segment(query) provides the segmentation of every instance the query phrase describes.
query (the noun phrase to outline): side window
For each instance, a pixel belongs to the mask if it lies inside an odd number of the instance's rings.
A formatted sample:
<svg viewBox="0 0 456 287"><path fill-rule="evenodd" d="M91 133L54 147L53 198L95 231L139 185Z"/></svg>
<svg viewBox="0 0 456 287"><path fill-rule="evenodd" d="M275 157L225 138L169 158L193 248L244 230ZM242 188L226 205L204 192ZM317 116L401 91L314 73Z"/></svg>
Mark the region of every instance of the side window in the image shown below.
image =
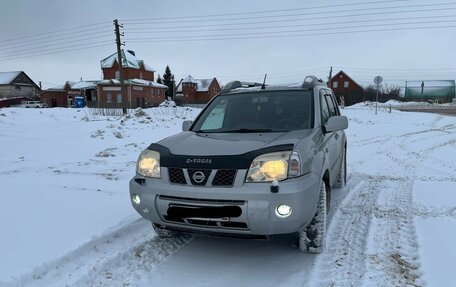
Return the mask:
<svg viewBox="0 0 456 287"><path fill-rule="evenodd" d="M337 115L337 111L330 94L326 94L325 96L326 102L327 102L330 114L330 116L335 116Z"/></svg>
<svg viewBox="0 0 456 287"><path fill-rule="evenodd" d="M321 121L322 125L326 124L330 116L330 112L325 98L325 92L326 91L322 90L320 92L320 105L321 117Z"/></svg>
<svg viewBox="0 0 456 287"><path fill-rule="evenodd" d="M333 103L335 108L336 115L340 115L339 105L335 96L334 93L333 93L329 90L327 90L327 92L332 100Z"/></svg>

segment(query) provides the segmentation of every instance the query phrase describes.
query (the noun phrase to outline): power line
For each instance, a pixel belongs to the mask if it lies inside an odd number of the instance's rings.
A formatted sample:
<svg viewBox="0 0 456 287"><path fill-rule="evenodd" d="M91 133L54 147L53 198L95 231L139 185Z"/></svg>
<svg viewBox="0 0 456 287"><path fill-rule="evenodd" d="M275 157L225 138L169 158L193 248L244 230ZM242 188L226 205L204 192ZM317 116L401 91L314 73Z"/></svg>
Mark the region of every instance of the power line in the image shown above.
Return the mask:
<svg viewBox="0 0 456 287"><path fill-rule="evenodd" d="M52 54L65 52L79 50L83 50L91 48L100 47L105 46L112 45L113 41L109 40L110 41L102 41L98 42L86 43L79 45L74 45L70 48L69 46L67 50L66 48L52 49L42 53L38 52L27 54L22 55L18 57L0 57L0 61L6 61L20 59L35 56L47 55ZM90 45L96 43L104 43L106 44L94 45ZM77 47L79 48L74 48Z"/></svg>
<svg viewBox="0 0 456 287"><path fill-rule="evenodd" d="M51 44L38 46L33 48L29 48L13 50L9 52L0 52L0 56L5 55L3 56L11 55L9 54L13 53L16 55L26 53L43 50L49 47L56 46L62 46L63 44L63 47L55 47L57 48L61 48L74 47L73 43L78 43L89 40L98 39L98 40L102 39L106 39L108 37L112 37L107 35L105 36L99 36L89 37L79 38L64 42L54 43Z"/></svg>
<svg viewBox="0 0 456 287"><path fill-rule="evenodd" d="M281 38L315 36L329 35L342 34L361 33L376 32L393 31L414 30L436 29L449 28L455 28L456 25L447 25L445 26L416 27L406 27L398 28L382 29L360 30L343 31L333 32L307 33L307 34L267 35L263 36L236 37L226 37L212 38L208 36L201 36L198 38L189 38L171 39L155 38L151 38L147 40L141 39L131 39L128 41L136 43L159 42L190 42L209 41L232 40L264 39L269 38Z"/></svg>
<svg viewBox="0 0 456 287"><path fill-rule="evenodd" d="M324 67L310 68L303 70L292 71L280 72L267 72L268 75L268 79L270 77L280 77L287 76L287 74L296 74L300 73L317 72L321 72L326 71L329 69L329 65L328 67ZM264 77L264 73L259 73L261 74L250 74L222 75L218 75L218 77L223 78L229 78L234 79L250 77L257 77L261 78ZM182 78L186 77L188 75L183 75ZM204 78L206 77L201 77Z"/></svg>
<svg viewBox="0 0 456 287"><path fill-rule="evenodd" d="M286 12L290 11L305 10L316 9L329 8L351 6L366 5L373 4L388 3L407 2L411 0L387 0L385 1L377 1L363 2L351 3L328 5L323 6L303 7L284 9L269 10L246 12L229 13L221 14L212 14L187 16L169 17L141 19L125 19L119 21L125 22L148 21L168 20L183 19L193 18L212 17L226 16L243 15L247 15L269 13Z"/></svg>
<svg viewBox="0 0 456 287"><path fill-rule="evenodd" d="M134 23L130 23L130 25L137 25L142 23L149 24L164 24L185 23L192 22L190 23L201 22L228 21L243 20L280 18L300 16L313 15L326 15L334 13L358 12L363 11L381 10L390 9L395 9L425 7L432 7L441 6L456 5L456 3L450 3L427 4L413 5L394 6L384 7L374 7L354 9L333 11L312 12L306 13L300 13L281 15L268 15L264 16L244 17L238 17L219 19L206 19L178 21L174 21L155 23L146 22ZM447 10L447 7L440 10ZM383 12L386 13L392 13L391 11L389 12ZM335 16L331 15L330 18ZM426 11L430 11L427 8ZM395 12L401 12L400 10Z"/></svg>
<svg viewBox="0 0 456 287"><path fill-rule="evenodd" d="M0 56L5 55L5 56L14 53L14 55L36 51L42 50L49 47L63 45L71 44L76 42L80 42L89 40L98 39L105 39L108 37L112 38L112 36L108 35L104 35L106 36L97 36L80 38L76 38L72 40L63 42L52 43L47 45L39 45L36 47L30 48L18 49L10 50L10 52L0 52ZM29 45L24 45L27 46L31 46Z"/></svg>
<svg viewBox="0 0 456 287"><path fill-rule="evenodd" d="M198 25L176 26L158 27L156 26L152 27L148 27L148 29L153 30L167 30L187 28L197 28L233 26L245 25L264 24L291 22L316 20L326 20L329 18L324 16L320 16L318 17L314 17L287 19L276 20L262 21L248 22L228 23L218 24ZM456 10L456 8L439 8L437 9L423 9L419 10L399 11L380 12L370 13L355 14L345 15L339 15L331 16L331 18L347 18L367 16L373 16L389 14L413 13L424 12L432 12L441 11ZM129 30L140 29L138 28L134 28L130 29L125 29L126 31Z"/></svg>
<svg viewBox="0 0 456 287"><path fill-rule="evenodd" d="M377 27L405 25L430 24L443 23L449 23L456 22L456 20L443 20L439 21L416 22L402 23L388 23L376 24L357 26L333 27L329 28L328 27L299 30L275 31L264 32L244 33L229 34L215 35L193 36L191 37L203 37L209 39L213 37L215 38L220 37L243 36L258 35L268 35L288 33L297 33L319 31L324 31L330 29L334 30L335 29L349 29L358 28L373 27ZM133 38L129 39L130 41L139 40L168 40L179 39L182 37L175 36L170 37L166 37L146 38Z"/></svg>
<svg viewBox="0 0 456 287"><path fill-rule="evenodd" d="M71 39L75 37L75 33L70 33L70 35L67 34L61 35L43 37L36 39L32 39L21 41L21 42L5 44L0 44L0 48L4 48L8 47L11 48L27 46L39 44L42 42L57 41L68 39ZM90 35L96 35L111 32L111 30L106 30L106 28L95 28L96 29L92 29L79 31L76 33L90 32ZM102 32L99 29L103 29Z"/></svg>
<svg viewBox="0 0 456 287"><path fill-rule="evenodd" d="M79 29L87 27L91 27L100 25L101 24L105 24L108 22L99 22L97 23L89 24L85 25L68 28L55 30L47 32L34 34L29 35L20 37L3 40L1 41L4 42L8 42L13 41L22 40L27 38L38 37L42 38L43 35L47 35L57 33L70 31Z"/></svg>
<svg viewBox="0 0 456 287"><path fill-rule="evenodd" d="M220 29L192 30L176 30L172 31L168 30L164 31L160 31L159 33L179 33L194 32L192 33L201 32L206 32L229 31L249 30L272 29L292 28L299 27L316 26L329 25L348 24L361 23L365 23L385 21L413 20L417 17L403 17L401 18L394 18L374 19L364 20L348 21L344 21L324 23L303 24L293 25L272 26L252 27L221 28ZM151 29L145 28L132 29L134 30L124 29L129 34L144 34L151 31ZM420 17L420 19L432 19L439 18L437 19L446 18L452 18L456 17L456 15L438 15L436 16L430 16Z"/></svg>

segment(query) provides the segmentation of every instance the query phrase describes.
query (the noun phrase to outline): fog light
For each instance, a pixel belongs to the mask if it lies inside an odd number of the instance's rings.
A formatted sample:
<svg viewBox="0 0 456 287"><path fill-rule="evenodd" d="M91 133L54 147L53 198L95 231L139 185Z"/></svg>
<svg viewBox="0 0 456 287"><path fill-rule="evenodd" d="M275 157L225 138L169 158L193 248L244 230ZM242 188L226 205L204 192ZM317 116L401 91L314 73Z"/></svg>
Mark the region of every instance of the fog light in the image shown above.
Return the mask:
<svg viewBox="0 0 456 287"><path fill-rule="evenodd" d="M277 205L275 212L278 217L282 218L286 218L291 215L292 211L292 210L291 206L285 205L287 204Z"/></svg>
<svg viewBox="0 0 456 287"><path fill-rule="evenodd" d="M135 204L139 205L141 200L140 201L140 196L137 194L133 194L132 196L132 200Z"/></svg>

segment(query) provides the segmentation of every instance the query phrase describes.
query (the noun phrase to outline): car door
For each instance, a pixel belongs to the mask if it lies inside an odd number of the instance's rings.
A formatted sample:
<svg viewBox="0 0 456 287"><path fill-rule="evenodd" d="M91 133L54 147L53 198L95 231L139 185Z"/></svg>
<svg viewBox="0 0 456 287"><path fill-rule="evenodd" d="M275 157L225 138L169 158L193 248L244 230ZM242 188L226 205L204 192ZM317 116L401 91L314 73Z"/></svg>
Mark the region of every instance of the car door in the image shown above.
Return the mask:
<svg viewBox="0 0 456 287"><path fill-rule="evenodd" d="M332 162L333 160L333 166L331 167L333 175L337 175L340 167L343 149L343 131L336 131L332 133L334 137L334 142L333 151L331 155L333 157ZM337 103L333 94L330 90L325 89L326 93L325 94L325 99L328 106L330 112L330 116L339 116L340 112L336 103Z"/></svg>
<svg viewBox="0 0 456 287"><path fill-rule="evenodd" d="M336 132L328 132L330 133L325 133L324 138L324 144L323 149L327 156L330 167L331 179L335 178L334 173L336 168L337 152L338 149L336 143L337 143ZM326 98L327 92L323 88L320 92L320 100L321 122L322 126L326 124L328 120L331 115L330 107Z"/></svg>
<svg viewBox="0 0 456 287"><path fill-rule="evenodd" d="M330 132L325 134L325 145L324 149L327 155L330 171L331 185L332 185L337 175L338 170L337 167L339 148L337 144L340 136L337 132ZM331 98L331 94L325 88L320 91L320 100L321 122L322 126L326 124L331 116L337 115L334 105Z"/></svg>

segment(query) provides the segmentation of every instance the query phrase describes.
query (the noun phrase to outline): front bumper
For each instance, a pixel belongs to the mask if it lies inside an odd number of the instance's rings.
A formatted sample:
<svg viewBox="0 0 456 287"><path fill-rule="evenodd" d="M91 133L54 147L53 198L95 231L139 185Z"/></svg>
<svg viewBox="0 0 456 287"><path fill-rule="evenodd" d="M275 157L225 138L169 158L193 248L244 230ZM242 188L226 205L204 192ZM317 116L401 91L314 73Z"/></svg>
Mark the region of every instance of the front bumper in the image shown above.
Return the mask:
<svg viewBox="0 0 456 287"><path fill-rule="evenodd" d="M316 211L319 195L320 178L316 175L311 173L292 179L285 180L279 183L279 193L271 193L270 183L244 183L247 170L238 170L234 185L228 188L170 184L166 168L162 168L162 179L147 178L137 175L130 182L130 198L135 194L139 195L141 204L131 203L138 213L155 224L165 228L191 232L221 235L268 235L292 233L302 230L312 219ZM214 218L200 217L176 218L168 215L170 207L176 207L217 210L222 212L226 209L235 209L241 212L233 217L222 217L218 215ZM276 207L281 204L286 204L292 207L292 214L286 218L281 218L276 215Z"/></svg>

